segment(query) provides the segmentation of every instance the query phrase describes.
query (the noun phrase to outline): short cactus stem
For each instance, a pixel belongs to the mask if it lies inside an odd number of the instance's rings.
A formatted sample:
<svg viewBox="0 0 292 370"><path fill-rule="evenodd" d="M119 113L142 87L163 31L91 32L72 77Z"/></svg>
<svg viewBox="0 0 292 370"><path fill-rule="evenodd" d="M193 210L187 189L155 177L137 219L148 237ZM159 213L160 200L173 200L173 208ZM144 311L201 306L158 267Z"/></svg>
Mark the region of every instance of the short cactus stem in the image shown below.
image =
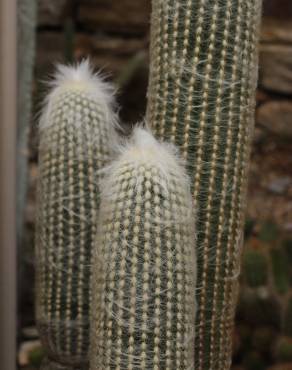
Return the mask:
<svg viewBox="0 0 292 370"><path fill-rule="evenodd" d="M114 115L112 108L112 88L91 72L88 62L83 62L75 68L60 66L52 84L53 88L48 96L40 122L39 171L36 252L36 320L42 342L49 359L44 365L44 369L57 369L74 367L80 369L88 365L90 288L90 269L92 252L96 230L96 220L99 203L99 191L98 184L100 169L109 162L110 154L110 139Z"/></svg>
<svg viewBox="0 0 292 370"><path fill-rule="evenodd" d="M198 211L197 216L198 281L197 292L198 311L197 318L195 365L196 370L222 370L230 368L231 358L231 343L235 304L237 299L237 291L242 241L243 213L245 203L246 183L255 101L255 89L257 78L257 46L259 23L261 11L261 0L152 0L152 16L150 56L151 60L148 98L147 119L156 136L161 139L171 141L178 146L185 161L191 183L193 198Z"/></svg>
<svg viewBox="0 0 292 370"><path fill-rule="evenodd" d="M194 336L196 267L194 217L192 201L187 176L172 151L167 145L158 143L148 131L138 127L134 132L130 144L125 147L119 157L108 169L101 185L102 192L97 243L94 254L92 288L93 300L90 365L91 370L112 369L179 369L183 370L194 369Z"/></svg>

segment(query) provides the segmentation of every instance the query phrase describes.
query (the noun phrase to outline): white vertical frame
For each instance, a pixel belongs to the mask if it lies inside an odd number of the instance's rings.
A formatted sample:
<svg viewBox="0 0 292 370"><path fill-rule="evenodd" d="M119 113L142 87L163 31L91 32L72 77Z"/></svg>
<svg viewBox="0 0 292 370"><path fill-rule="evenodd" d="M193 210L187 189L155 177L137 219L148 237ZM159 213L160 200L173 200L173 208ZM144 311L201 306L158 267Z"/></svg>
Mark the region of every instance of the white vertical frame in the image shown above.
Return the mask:
<svg viewBox="0 0 292 370"><path fill-rule="evenodd" d="M16 206L15 201L16 165L16 132L17 110L17 0L0 0L0 367L4 370L16 370L16 364L16 277L16 217L15 212Z"/></svg>

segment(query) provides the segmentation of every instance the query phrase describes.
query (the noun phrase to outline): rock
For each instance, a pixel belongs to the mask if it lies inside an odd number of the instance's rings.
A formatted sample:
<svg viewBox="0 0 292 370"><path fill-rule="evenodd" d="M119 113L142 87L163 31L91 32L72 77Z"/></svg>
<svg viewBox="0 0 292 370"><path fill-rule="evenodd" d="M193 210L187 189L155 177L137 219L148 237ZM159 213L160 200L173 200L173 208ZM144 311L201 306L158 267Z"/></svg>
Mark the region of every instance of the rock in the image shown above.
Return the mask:
<svg viewBox="0 0 292 370"><path fill-rule="evenodd" d="M260 127L256 127L254 128L253 137L253 148L257 148L266 142L267 137L267 133L263 131Z"/></svg>
<svg viewBox="0 0 292 370"><path fill-rule="evenodd" d="M80 33L76 35L76 45L77 49L83 46L87 48L92 52L98 54L104 54L108 55L111 54L115 56L127 57L132 54L141 49L143 49L147 46L144 41L139 38L135 38L125 39L121 37L115 36L108 37L104 35L98 35L90 36L84 33Z"/></svg>
<svg viewBox="0 0 292 370"><path fill-rule="evenodd" d="M48 76L56 69L54 67L56 63L64 62L65 38L62 33L50 31L44 32L39 32L37 36L37 43L39 46L39 48L36 59L36 74L37 78L43 81L47 80Z"/></svg>
<svg viewBox="0 0 292 370"><path fill-rule="evenodd" d="M275 339L276 333L273 329L268 326L264 327L261 327L257 329L254 330L252 336L252 344L253 348L261 353L265 354L269 354L273 343Z"/></svg>
<svg viewBox="0 0 292 370"><path fill-rule="evenodd" d="M285 176L286 177L277 178L273 180L267 185L267 189L273 193L275 194L282 195L286 193L290 186L291 188L292 184L292 178Z"/></svg>
<svg viewBox="0 0 292 370"><path fill-rule="evenodd" d="M38 331L36 327L32 326L28 327L26 327L22 329L22 333L25 338L30 339L35 339L39 337Z"/></svg>
<svg viewBox="0 0 292 370"><path fill-rule="evenodd" d="M256 351L252 351L247 353L246 353L244 357L243 362L244 365L247 370L264 370L266 369L266 365L264 360L262 356L257 352Z"/></svg>
<svg viewBox="0 0 292 370"><path fill-rule="evenodd" d="M292 370L292 363L283 363L267 368L267 370Z"/></svg>
<svg viewBox="0 0 292 370"><path fill-rule="evenodd" d="M292 45L274 45L262 44L260 47L260 61L259 80L260 86L264 89L279 93L286 94L292 94Z"/></svg>
<svg viewBox="0 0 292 370"><path fill-rule="evenodd" d="M292 18L292 4L291 0L265 0L263 3L263 9L264 17L273 17L279 19L287 19Z"/></svg>
<svg viewBox="0 0 292 370"><path fill-rule="evenodd" d="M268 17L263 19L261 30L261 41L267 43L265 42L274 43L292 43L292 18L288 20L281 20L273 18Z"/></svg>
<svg viewBox="0 0 292 370"><path fill-rule="evenodd" d="M90 36L84 33L76 34L75 41L75 58L80 59L89 55L93 61L96 68L105 70L115 77L116 77L134 55L141 50L145 49L145 43L140 39L136 38L126 39L118 37L108 37L101 35Z"/></svg>
<svg viewBox="0 0 292 370"><path fill-rule="evenodd" d="M284 139L288 139L288 140L292 138L292 101L274 101L268 102L260 106L257 111L257 119L256 117L257 125L261 126L267 130L271 133L276 135ZM292 68L291 70L291 84L292 82ZM292 67L292 59L291 61L291 69Z"/></svg>
<svg viewBox="0 0 292 370"><path fill-rule="evenodd" d="M264 0L263 5L264 15L261 28L261 41L264 42L287 43L292 42L292 4L291 0Z"/></svg>
<svg viewBox="0 0 292 370"><path fill-rule="evenodd" d="M113 0L79 0L80 5L78 15L78 21L84 28L88 28L96 30L119 31L122 32L139 34L148 33L150 28L149 24L151 5L151 1L147 0L138 0L140 1L126 0L121 1Z"/></svg>
<svg viewBox="0 0 292 370"><path fill-rule="evenodd" d="M29 364L30 362L30 353L41 347L41 344L39 340L33 340L31 341L27 341L20 344L20 346L18 356L18 361L20 366L25 366Z"/></svg>
<svg viewBox="0 0 292 370"><path fill-rule="evenodd" d="M269 94L262 90L258 89L257 88L256 95L256 100L257 104L262 104L269 100L270 100L270 98Z"/></svg>
<svg viewBox="0 0 292 370"><path fill-rule="evenodd" d="M257 291L252 290L248 289L242 289L237 309L237 316L238 322L244 322L248 325L252 326L254 329L258 327L264 326L268 326L277 330L281 327L282 313L282 308L275 296L271 296L264 298L260 297Z"/></svg>
<svg viewBox="0 0 292 370"><path fill-rule="evenodd" d="M41 0L39 1L38 10L38 23L43 26L46 25L54 26L62 24L62 20L65 8L66 0Z"/></svg>

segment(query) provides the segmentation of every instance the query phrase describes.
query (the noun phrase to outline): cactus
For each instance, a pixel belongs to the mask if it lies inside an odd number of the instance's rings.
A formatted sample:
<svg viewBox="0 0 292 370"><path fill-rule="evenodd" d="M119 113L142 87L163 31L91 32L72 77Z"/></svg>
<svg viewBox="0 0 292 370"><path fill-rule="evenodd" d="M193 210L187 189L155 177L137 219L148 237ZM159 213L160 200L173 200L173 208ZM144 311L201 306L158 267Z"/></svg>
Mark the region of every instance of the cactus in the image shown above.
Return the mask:
<svg viewBox="0 0 292 370"><path fill-rule="evenodd" d="M273 273L274 283L276 289L279 294L285 294L288 292L290 283L289 280L290 266L286 256L285 251L280 248L279 249L275 248L274 248L270 250Z"/></svg>
<svg viewBox="0 0 292 370"><path fill-rule="evenodd" d="M269 243L276 241L279 239L279 230L277 224L275 224L275 222L268 220L261 225L261 227L258 237L260 240L264 242Z"/></svg>
<svg viewBox="0 0 292 370"><path fill-rule="evenodd" d="M197 295L198 302L196 350L195 355L196 369L229 369L231 360L231 337L237 291L240 260L242 246L243 212L245 200L247 171L251 137L253 129L254 97L257 75L257 45L259 23L261 8L261 0L152 0L151 46L150 55L151 60L148 98L147 119L157 137L172 141L179 146L191 179L191 189L198 212L197 217L198 278Z"/></svg>
<svg viewBox="0 0 292 370"><path fill-rule="evenodd" d="M98 240L94 254L93 285L92 291L93 301L91 349L91 369L131 369L135 368L152 369L194 369L194 340L196 271L194 217L191 196L185 173L167 145L158 143L147 130L137 127L131 140L115 162L110 167L103 181L99 221Z"/></svg>
<svg viewBox="0 0 292 370"><path fill-rule="evenodd" d="M278 362L292 362L292 338L283 336L279 338L275 346L274 354L275 358Z"/></svg>
<svg viewBox="0 0 292 370"><path fill-rule="evenodd" d="M110 156L110 138L115 120L112 104L113 103L112 88L91 71L88 60L75 67L60 66L52 84L53 88L47 99L40 123L38 202L36 248L36 317L41 339L48 356L44 369L68 369L72 367L83 369L88 367L89 324L90 286L90 266L96 228L96 221L99 198L98 182L101 168L108 163Z"/></svg>
<svg viewBox="0 0 292 370"><path fill-rule="evenodd" d="M285 252L285 253L287 257L288 262L292 264L292 239L289 239L287 238L282 241L282 247Z"/></svg>
<svg viewBox="0 0 292 370"><path fill-rule="evenodd" d="M292 337L292 297L289 297L285 310L284 321L284 333L288 336Z"/></svg>
<svg viewBox="0 0 292 370"><path fill-rule="evenodd" d="M267 284L268 276L268 262L266 256L262 251L258 250L249 249L244 253L243 260L243 272L244 278L249 287L257 287L262 286Z"/></svg>
<svg viewBox="0 0 292 370"><path fill-rule="evenodd" d="M28 356L29 360L29 365L31 365L33 369L39 369L43 361L45 355L43 347L37 347L30 352Z"/></svg>

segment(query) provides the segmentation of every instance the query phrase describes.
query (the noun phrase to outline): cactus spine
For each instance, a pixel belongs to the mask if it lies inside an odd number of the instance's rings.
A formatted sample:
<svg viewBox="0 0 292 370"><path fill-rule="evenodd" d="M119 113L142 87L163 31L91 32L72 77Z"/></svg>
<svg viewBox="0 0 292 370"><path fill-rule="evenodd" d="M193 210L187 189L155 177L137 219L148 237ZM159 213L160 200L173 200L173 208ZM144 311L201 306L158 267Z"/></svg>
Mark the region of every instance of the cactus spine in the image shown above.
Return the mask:
<svg viewBox="0 0 292 370"><path fill-rule="evenodd" d="M150 80L149 84L147 118L157 137L170 140L179 146L190 176L193 198L198 209L197 219L198 247L198 304L195 359L196 369L229 369L231 358L231 335L236 297L242 240L242 229L247 169L251 136L253 125L254 95L257 76L257 55L256 48L261 6L261 0L156 0L152 2L151 57Z"/></svg>
<svg viewBox="0 0 292 370"><path fill-rule="evenodd" d="M120 156L109 168L103 181L97 246L94 254L93 289L92 338L91 369L131 369L135 368L152 369L194 369L194 349L195 297L196 270L194 226L194 219L191 196L185 174L172 152L165 144L159 144L148 131L138 128L134 132L131 143L124 149Z"/></svg>
<svg viewBox="0 0 292 370"><path fill-rule="evenodd" d="M36 252L37 274L37 298L36 307L37 323L42 341L49 358L43 369L68 369L72 366L80 369L87 368L88 358L89 307L91 298L89 290L91 257L96 229L96 221L99 198L98 182L100 169L108 162L110 156L109 143L114 115L112 109L112 89L97 76L93 74L86 60L75 68L60 66L53 84L53 88L47 99L40 123L39 172Z"/></svg>

